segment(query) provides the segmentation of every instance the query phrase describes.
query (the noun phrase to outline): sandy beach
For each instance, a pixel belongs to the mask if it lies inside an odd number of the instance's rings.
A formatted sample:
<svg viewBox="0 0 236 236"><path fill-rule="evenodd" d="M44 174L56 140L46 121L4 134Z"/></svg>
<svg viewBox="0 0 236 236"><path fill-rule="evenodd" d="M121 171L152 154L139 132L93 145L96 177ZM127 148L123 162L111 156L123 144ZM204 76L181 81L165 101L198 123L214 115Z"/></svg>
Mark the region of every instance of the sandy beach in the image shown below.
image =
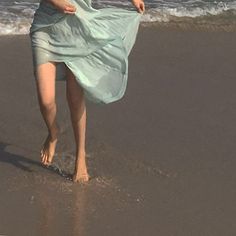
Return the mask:
<svg viewBox="0 0 236 236"><path fill-rule="evenodd" d="M56 83L57 94L58 120L62 130L59 139L52 168L41 167L39 153L47 131L39 110L33 73L29 36L0 36L0 181L0 235L15 236L24 236L28 235L71 236L144 236L234 236L236 232L235 220L236 216L235 200L236 196L236 147L236 99L235 32L211 32L204 30L184 30L142 26L139 31L136 43L129 57L129 79L125 96L119 101L103 106L87 102L87 158L88 170L92 178L86 185L74 184L70 179L74 166L74 140L65 93L65 82L60 81Z"/></svg>

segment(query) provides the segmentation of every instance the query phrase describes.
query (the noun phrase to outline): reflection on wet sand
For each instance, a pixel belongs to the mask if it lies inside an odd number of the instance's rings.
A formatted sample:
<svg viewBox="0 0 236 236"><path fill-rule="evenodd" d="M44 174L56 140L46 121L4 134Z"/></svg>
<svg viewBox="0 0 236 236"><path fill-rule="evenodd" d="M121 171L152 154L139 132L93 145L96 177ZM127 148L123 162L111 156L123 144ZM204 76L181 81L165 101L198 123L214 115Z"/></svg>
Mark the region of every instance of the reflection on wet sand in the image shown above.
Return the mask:
<svg viewBox="0 0 236 236"><path fill-rule="evenodd" d="M45 192L45 186L42 186L39 188L38 199L40 206L39 229L39 235L62 235L81 236L85 236L85 232L86 224L85 220L86 218L86 199L87 193L86 189L81 186L76 186L76 188L71 188L71 192L65 191L62 196L61 190L58 194L47 188ZM62 187L64 186L59 186L58 190ZM55 190L55 186L51 189ZM59 198L56 196L60 196Z"/></svg>
<svg viewBox="0 0 236 236"><path fill-rule="evenodd" d="M85 223L86 217L86 210L85 212L86 206L86 189L82 189L80 192L77 188L74 192L73 196L74 204L74 208L72 212L73 213L73 217L72 222L73 222L72 231L72 236L85 236L86 222Z"/></svg>

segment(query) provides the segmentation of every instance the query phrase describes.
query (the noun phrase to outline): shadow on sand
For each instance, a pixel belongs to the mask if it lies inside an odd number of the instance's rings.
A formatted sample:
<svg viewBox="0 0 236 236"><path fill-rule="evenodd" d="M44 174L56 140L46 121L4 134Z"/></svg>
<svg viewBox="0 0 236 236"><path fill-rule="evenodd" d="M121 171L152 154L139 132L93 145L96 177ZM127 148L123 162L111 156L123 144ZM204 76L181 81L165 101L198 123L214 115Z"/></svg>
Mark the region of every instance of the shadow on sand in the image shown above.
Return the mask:
<svg viewBox="0 0 236 236"><path fill-rule="evenodd" d="M33 172L33 170L29 167L33 165L38 167L46 169L50 171L59 175L64 178L68 178L72 180L72 174L70 174L64 171L59 169L52 165L50 166L45 166L41 164L41 162L30 159L23 156L18 155L10 153L6 151L5 152L6 147L12 145L8 143L0 143L0 162L4 162L12 165L15 166L15 167L27 172Z"/></svg>

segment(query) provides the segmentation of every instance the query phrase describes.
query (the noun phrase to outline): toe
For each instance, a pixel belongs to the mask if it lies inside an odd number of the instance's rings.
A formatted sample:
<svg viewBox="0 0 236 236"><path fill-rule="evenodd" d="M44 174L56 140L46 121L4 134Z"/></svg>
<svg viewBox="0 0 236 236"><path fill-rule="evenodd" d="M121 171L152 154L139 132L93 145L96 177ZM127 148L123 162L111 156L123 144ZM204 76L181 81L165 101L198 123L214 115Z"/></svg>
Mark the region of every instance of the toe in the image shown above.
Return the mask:
<svg viewBox="0 0 236 236"><path fill-rule="evenodd" d="M46 161L45 164L46 166L50 166L51 164L51 162Z"/></svg>
<svg viewBox="0 0 236 236"><path fill-rule="evenodd" d="M50 165L52 163L52 159L50 157L48 153L45 160L45 164L48 165Z"/></svg>
<svg viewBox="0 0 236 236"><path fill-rule="evenodd" d="M45 154L43 152L41 155L41 162L45 162L44 161Z"/></svg>
<svg viewBox="0 0 236 236"><path fill-rule="evenodd" d="M53 155L55 154L51 155L53 154L49 154L47 159L48 160L46 161L51 163L53 159Z"/></svg>
<svg viewBox="0 0 236 236"><path fill-rule="evenodd" d="M42 160L43 165L44 164L46 164L47 160L47 156L44 152Z"/></svg>
<svg viewBox="0 0 236 236"><path fill-rule="evenodd" d="M88 174L84 174L82 175L79 177L78 178L75 174L73 177L73 182L85 183L89 181L90 179L90 175Z"/></svg>

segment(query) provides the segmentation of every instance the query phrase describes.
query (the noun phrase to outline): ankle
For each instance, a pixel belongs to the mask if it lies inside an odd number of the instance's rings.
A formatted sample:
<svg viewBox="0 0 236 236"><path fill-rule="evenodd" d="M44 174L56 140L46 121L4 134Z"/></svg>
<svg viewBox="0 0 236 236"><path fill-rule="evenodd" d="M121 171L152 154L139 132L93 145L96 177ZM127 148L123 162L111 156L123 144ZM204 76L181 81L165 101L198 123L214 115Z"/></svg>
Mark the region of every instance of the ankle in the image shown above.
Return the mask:
<svg viewBox="0 0 236 236"><path fill-rule="evenodd" d="M57 139L58 134L60 130L58 129L60 128L54 127L56 128L51 128L49 131L49 135L51 140L54 141L56 139Z"/></svg>
<svg viewBox="0 0 236 236"><path fill-rule="evenodd" d="M83 157L81 158L85 157L86 153L86 151L84 150L80 150L76 152L76 156L79 158L80 158Z"/></svg>

